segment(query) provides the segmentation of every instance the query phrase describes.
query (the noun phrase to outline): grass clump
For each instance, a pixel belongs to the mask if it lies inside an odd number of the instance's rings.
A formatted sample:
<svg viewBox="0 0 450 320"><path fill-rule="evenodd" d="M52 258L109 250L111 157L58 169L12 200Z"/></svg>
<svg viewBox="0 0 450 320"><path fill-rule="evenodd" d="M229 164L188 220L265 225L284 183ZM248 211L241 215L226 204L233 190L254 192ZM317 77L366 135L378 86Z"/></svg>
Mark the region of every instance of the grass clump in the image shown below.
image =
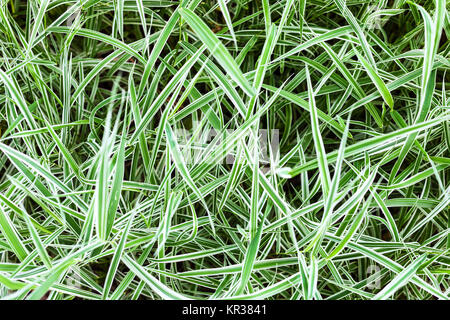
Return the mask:
<svg viewBox="0 0 450 320"><path fill-rule="evenodd" d="M120 0L112 1L0 0L0 298L9 299L449 299L450 110L449 105L450 22L445 0L425 1L380 0L280 1Z"/></svg>

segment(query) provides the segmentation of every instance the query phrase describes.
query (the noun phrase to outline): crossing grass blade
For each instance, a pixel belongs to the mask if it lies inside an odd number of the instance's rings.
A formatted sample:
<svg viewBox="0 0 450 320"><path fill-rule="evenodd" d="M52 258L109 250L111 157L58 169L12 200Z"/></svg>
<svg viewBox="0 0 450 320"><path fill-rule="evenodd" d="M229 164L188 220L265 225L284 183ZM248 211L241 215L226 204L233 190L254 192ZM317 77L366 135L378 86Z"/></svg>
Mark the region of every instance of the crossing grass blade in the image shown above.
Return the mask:
<svg viewBox="0 0 450 320"><path fill-rule="evenodd" d="M225 47L220 41L201 19L193 12L186 8L180 8L179 13L187 22L199 37L201 41L205 44L214 56L231 77L244 91L248 96L255 96L255 90L248 82L244 76L233 58Z"/></svg>
<svg viewBox="0 0 450 320"><path fill-rule="evenodd" d="M415 274L420 267L426 260L426 255L423 255L418 258L400 273L385 287L373 297L373 300L379 300L386 299L393 295L401 287L406 285L409 281Z"/></svg>
<svg viewBox="0 0 450 320"><path fill-rule="evenodd" d="M103 299L107 299L109 297L109 293L117 271L118 265L121 260L124 250L126 241L133 221L133 216L128 221L126 226L121 235L120 241L117 245L115 252L107 273L102 296Z"/></svg>

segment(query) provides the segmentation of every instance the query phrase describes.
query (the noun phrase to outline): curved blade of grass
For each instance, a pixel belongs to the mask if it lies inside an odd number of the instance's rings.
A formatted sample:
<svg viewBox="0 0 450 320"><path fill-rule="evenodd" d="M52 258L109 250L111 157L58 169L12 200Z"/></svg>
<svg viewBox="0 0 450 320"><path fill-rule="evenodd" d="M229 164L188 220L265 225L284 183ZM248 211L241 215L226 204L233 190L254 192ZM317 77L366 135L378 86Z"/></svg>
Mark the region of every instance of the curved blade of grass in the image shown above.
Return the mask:
<svg viewBox="0 0 450 320"><path fill-rule="evenodd" d="M380 77L377 72L365 58L355 49L354 51L374 84L380 93L386 103L390 108L392 111L394 107L394 101L391 94L381 78Z"/></svg>

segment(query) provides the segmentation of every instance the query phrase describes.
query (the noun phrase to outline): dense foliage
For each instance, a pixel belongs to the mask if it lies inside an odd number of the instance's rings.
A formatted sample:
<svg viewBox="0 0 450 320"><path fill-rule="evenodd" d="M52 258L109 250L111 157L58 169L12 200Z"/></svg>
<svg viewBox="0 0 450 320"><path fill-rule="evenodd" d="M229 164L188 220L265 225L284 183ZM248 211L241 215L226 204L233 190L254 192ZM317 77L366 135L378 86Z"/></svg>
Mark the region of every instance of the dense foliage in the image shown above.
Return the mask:
<svg viewBox="0 0 450 320"><path fill-rule="evenodd" d="M0 0L0 298L12 299L448 299L450 292L449 272L450 254L450 123L449 94L450 21L446 0L278 0L222 0L212 1L190 0Z"/></svg>

